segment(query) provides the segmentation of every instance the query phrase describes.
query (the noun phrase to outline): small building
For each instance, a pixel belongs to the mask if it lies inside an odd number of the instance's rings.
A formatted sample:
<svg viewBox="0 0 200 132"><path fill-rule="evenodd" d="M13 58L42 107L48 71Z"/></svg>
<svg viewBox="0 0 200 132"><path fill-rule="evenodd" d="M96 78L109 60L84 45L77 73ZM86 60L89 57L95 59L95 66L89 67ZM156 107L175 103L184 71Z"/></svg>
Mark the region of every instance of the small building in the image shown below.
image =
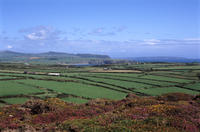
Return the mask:
<svg viewBox="0 0 200 132"><path fill-rule="evenodd" d="M106 68L103 68L103 70L112 70L112 69L108 67L104 67Z"/></svg>
<svg viewBox="0 0 200 132"><path fill-rule="evenodd" d="M48 73L48 75L53 76L60 76L60 73Z"/></svg>
<svg viewBox="0 0 200 132"><path fill-rule="evenodd" d="M23 74L37 74L34 72L24 71Z"/></svg>

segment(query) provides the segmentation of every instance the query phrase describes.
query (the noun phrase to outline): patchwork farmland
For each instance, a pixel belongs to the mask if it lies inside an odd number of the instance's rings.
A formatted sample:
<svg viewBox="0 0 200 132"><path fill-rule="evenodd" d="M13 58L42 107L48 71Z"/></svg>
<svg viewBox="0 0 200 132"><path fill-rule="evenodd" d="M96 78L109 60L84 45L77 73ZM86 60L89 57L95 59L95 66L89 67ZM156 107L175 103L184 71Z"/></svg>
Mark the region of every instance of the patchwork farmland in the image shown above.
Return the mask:
<svg viewBox="0 0 200 132"><path fill-rule="evenodd" d="M86 67L70 67L55 65L56 66L39 65L27 66L23 64L6 64L0 64L0 106L12 104L21 104L31 99L44 99L53 97L62 99L67 102L77 103L78 104L85 103L92 99L99 98L103 98L115 100L119 100L125 98L128 93L132 93L141 96L154 96L161 95L167 93L176 93L174 92L185 93L195 95L200 93L200 65L198 64L186 65L188 64L163 63L153 64L149 63L145 64L139 64L123 65L88 66ZM48 75L48 73L60 73L54 76Z"/></svg>

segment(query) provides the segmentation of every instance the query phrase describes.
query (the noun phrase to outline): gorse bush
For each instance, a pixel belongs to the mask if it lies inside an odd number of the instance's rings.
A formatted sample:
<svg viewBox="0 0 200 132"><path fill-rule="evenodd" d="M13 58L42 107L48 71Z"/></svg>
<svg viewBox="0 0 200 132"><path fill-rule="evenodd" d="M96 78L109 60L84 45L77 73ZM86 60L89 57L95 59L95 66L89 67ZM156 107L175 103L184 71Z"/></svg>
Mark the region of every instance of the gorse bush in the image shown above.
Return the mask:
<svg viewBox="0 0 200 132"><path fill-rule="evenodd" d="M166 94L162 96L156 97L139 97L134 95L130 95L123 99L119 101L115 101L104 99L98 99L92 100L88 103L79 105L71 103L67 103L57 98L50 98L46 100L31 100L22 105L13 105L2 107L0 109L0 130L3 131L14 130L12 129L24 131L30 130L33 131L50 131L89 132L94 132L92 131L100 132L104 131L115 132L123 132L121 131L130 132L134 132L155 131L159 132L163 131L182 132L184 131L189 132L200 132L200 110L199 95L194 96L186 94L175 93L173 94Z"/></svg>

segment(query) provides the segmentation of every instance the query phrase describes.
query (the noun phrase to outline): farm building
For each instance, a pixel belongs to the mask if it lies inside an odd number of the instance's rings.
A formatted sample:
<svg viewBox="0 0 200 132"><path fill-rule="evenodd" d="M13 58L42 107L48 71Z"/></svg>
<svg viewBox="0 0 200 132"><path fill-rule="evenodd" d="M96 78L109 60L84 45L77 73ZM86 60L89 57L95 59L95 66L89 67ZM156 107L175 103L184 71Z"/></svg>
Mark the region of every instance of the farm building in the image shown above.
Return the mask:
<svg viewBox="0 0 200 132"><path fill-rule="evenodd" d="M48 73L48 75L55 76L60 76L60 73Z"/></svg>
<svg viewBox="0 0 200 132"><path fill-rule="evenodd" d="M102 69L104 70L112 70L112 68L106 67L104 68Z"/></svg>

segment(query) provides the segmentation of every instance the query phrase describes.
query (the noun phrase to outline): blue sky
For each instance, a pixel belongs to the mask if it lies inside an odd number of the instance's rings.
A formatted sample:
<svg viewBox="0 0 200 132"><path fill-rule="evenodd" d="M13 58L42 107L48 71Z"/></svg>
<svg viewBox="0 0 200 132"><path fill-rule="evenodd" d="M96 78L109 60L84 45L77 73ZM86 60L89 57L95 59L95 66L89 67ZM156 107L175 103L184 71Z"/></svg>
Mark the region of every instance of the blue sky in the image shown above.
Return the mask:
<svg viewBox="0 0 200 132"><path fill-rule="evenodd" d="M73 53L87 53L106 54L115 57L128 57L151 56L172 56L194 58L200 58L200 0L0 0L0 50L10 50L22 52L38 52L55 51Z"/></svg>

